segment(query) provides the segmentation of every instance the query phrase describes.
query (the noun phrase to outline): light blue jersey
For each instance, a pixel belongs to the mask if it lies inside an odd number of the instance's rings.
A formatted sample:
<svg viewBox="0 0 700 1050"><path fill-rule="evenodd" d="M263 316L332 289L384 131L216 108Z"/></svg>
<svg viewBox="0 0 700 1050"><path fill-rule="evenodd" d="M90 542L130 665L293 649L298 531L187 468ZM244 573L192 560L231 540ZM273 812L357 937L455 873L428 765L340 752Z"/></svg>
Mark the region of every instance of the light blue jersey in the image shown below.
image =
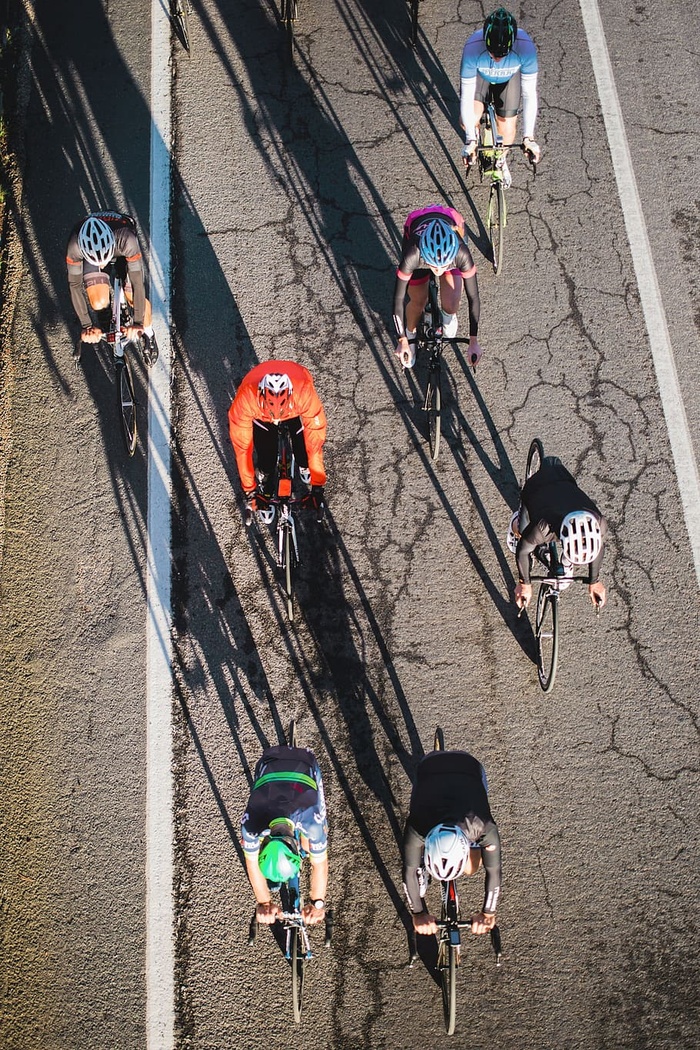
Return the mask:
<svg viewBox="0 0 700 1050"><path fill-rule="evenodd" d="M515 44L510 53L500 60L494 59L486 49L483 33L481 29L471 35L467 41L463 50L460 73L462 79L474 78L478 75L490 83L502 83L508 80L519 71L525 75L538 73L538 65L536 48L530 36L523 29L518 29Z"/></svg>

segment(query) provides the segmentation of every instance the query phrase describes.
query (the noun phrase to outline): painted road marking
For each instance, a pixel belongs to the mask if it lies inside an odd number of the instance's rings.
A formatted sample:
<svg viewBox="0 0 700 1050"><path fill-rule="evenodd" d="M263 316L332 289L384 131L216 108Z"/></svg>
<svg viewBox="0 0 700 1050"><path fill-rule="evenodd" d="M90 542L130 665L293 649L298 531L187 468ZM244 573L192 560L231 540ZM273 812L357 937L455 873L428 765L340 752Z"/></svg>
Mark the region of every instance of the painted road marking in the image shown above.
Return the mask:
<svg viewBox="0 0 700 1050"><path fill-rule="evenodd" d="M579 0L599 95L646 324L670 442L698 583L700 587L700 480L667 324L625 129L597 0Z"/></svg>
<svg viewBox="0 0 700 1050"><path fill-rule="evenodd" d="M171 79L170 66L170 21L161 0L153 0L151 12L151 116L150 169L150 287L155 330L160 351L159 359L151 371L149 387L147 588L147 701L146 880L146 1026L148 1050L172 1050L175 1043L174 934L174 910L173 887L174 855L172 748L171 558L170 363L171 356L170 325L171 267L170 220Z"/></svg>

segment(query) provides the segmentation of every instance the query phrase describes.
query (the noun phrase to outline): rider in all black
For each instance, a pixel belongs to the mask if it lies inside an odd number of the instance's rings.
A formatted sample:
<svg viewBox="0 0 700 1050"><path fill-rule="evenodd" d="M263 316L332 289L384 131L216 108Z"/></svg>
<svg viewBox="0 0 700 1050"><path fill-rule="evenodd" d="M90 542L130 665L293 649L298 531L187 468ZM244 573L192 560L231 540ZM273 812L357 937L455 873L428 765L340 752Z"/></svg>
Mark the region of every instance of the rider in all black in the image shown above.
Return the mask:
<svg viewBox="0 0 700 1050"><path fill-rule="evenodd" d="M478 760L465 751L434 751L425 756L418 764L403 841L403 875L404 887L415 930L422 934L436 933L436 917L428 913L423 900L426 888L425 867L430 871L429 859L426 855L426 842L441 828L457 828L466 846L461 874L475 874L483 861L486 878L483 911L472 917L472 933L484 933L495 924L495 915L501 887L501 853L499 832L490 810L484 770ZM461 872L453 868L451 876Z"/></svg>

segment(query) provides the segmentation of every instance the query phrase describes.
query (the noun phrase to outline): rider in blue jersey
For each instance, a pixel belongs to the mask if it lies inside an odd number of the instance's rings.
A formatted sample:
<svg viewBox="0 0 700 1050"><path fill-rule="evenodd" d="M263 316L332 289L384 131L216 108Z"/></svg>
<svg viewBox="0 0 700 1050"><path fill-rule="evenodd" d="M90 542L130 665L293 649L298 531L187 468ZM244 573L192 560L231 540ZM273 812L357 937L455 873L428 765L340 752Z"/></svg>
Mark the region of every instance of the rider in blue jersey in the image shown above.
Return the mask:
<svg viewBox="0 0 700 1050"><path fill-rule="evenodd" d="M515 18L503 8L499 8L487 17L482 28L471 35L465 44L461 64L460 118L465 131L466 143L462 154L467 170L475 161L479 122L487 101L491 99L495 107L497 128L505 143L511 144L515 141L517 114L522 100L523 120L523 143L533 162L538 163L540 156L540 148L533 138L537 113L537 85L538 63L535 46L529 35L518 27ZM505 161L502 168L506 186L510 185L510 174Z"/></svg>

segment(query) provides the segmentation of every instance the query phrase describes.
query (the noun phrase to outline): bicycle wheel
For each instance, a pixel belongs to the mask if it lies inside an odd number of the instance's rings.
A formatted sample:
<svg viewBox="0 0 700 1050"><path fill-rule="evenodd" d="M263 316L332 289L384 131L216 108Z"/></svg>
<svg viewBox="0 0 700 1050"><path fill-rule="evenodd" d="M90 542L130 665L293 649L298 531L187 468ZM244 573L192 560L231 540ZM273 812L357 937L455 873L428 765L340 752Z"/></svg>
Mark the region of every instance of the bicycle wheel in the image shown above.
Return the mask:
<svg viewBox="0 0 700 1050"><path fill-rule="evenodd" d="M444 939L440 946L440 955L438 964L440 969L444 1021L447 1034L452 1035L455 1029L456 1017L456 948Z"/></svg>
<svg viewBox="0 0 700 1050"><path fill-rule="evenodd" d="M439 454L441 435L441 370L439 364L429 372L426 394L426 409L428 417L428 434L431 459L436 462Z"/></svg>
<svg viewBox="0 0 700 1050"><path fill-rule="evenodd" d="M525 479L526 481L541 468L544 456L542 443L539 438L535 438L531 443L528 454L526 465Z"/></svg>
<svg viewBox="0 0 700 1050"><path fill-rule="evenodd" d="M442 728L439 726L437 726L435 731L434 742L434 751L444 751L445 749L444 734Z"/></svg>
<svg viewBox="0 0 700 1050"><path fill-rule="evenodd" d="M294 1021L299 1024L301 1017L304 978L304 954L299 929L295 926L291 931L291 942L290 949L292 973L292 996Z"/></svg>
<svg viewBox="0 0 700 1050"><path fill-rule="evenodd" d="M539 680L542 690L546 693L550 692L553 687L556 675L558 660L559 641L558 634L558 598L548 585L542 584L539 589L537 602L535 635L537 647L538 673Z"/></svg>
<svg viewBox="0 0 700 1050"><path fill-rule="evenodd" d="M287 737L287 742L290 747L297 747L297 731L296 720L292 719L289 726Z"/></svg>
<svg viewBox="0 0 700 1050"><path fill-rule="evenodd" d="M501 180L493 179L490 190L487 221L489 241L491 245L493 269L495 274L501 272L503 263L504 241L506 218L505 191Z"/></svg>
<svg viewBox="0 0 700 1050"><path fill-rule="evenodd" d="M294 556L294 546L292 541L291 528L287 527L285 530L283 550L284 554L285 586L285 598L286 602L288 619L293 622L294 616L293 596Z"/></svg>
<svg viewBox="0 0 700 1050"><path fill-rule="evenodd" d="M189 0L171 0L171 19L177 38L185 49L189 54L190 48L189 19Z"/></svg>
<svg viewBox="0 0 700 1050"><path fill-rule="evenodd" d="M131 367L128 359L126 355L116 361L116 383L118 410L124 444L128 455L133 457L137 443L136 399Z"/></svg>
<svg viewBox="0 0 700 1050"><path fill-rule="evenodd" d="M417 45L417 41L419 22L419 4L420 0L411 0L411 45L414 49Z"/></svg>

